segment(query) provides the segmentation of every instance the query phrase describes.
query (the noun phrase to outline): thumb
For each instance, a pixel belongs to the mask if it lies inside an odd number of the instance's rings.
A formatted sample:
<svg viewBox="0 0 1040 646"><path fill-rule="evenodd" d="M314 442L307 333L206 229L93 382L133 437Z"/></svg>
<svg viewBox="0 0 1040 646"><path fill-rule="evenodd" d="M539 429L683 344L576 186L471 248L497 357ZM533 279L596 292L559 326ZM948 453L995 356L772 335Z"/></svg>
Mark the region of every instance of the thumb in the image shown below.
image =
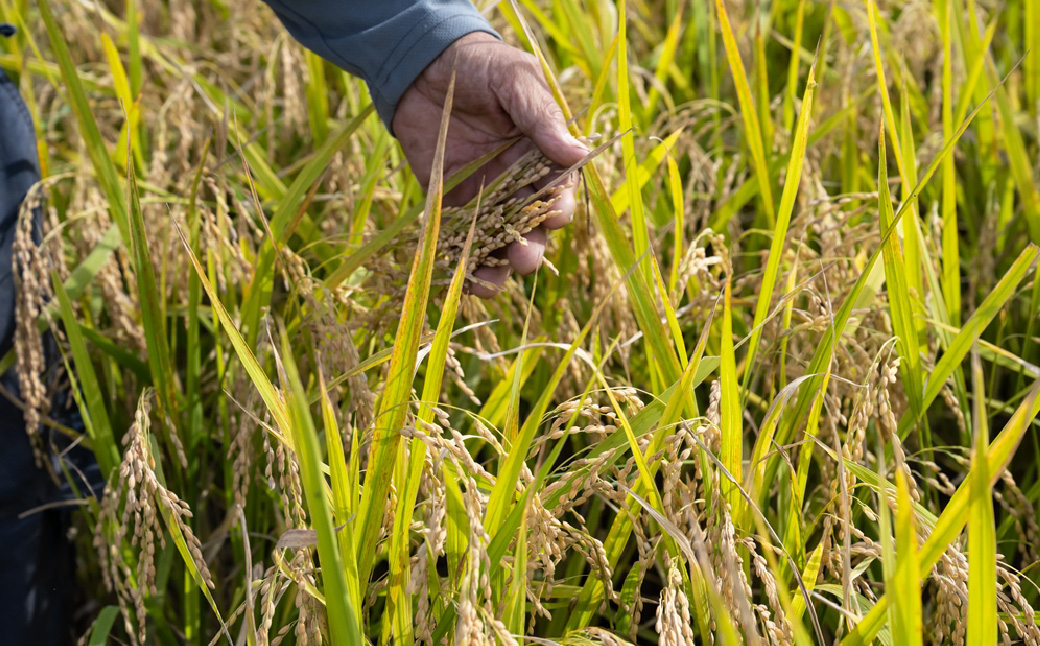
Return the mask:
<svg viewBox="0 0 1040 646"><path fill-rule="evenodd" d="M505 71L504 79L495 90L499 103L520 131L531 139L538 148L552 161L566 168L580 161L589 151L585 145L569 133L563 112L557 104L543 78L540 67L535 60L526 60L519 64L510 65ZM534 57L524 56L529 59Z"/></svg>

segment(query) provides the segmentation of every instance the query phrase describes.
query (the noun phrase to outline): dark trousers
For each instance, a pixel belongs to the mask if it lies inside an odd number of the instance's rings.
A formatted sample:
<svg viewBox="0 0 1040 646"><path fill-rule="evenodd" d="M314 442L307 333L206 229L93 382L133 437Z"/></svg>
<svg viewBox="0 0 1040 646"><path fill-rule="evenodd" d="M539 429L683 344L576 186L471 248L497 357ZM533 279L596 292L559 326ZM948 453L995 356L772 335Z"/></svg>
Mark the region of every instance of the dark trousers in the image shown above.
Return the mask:
<svg viewBox="0 0 1040 646"><path fill-rule="evenodd" d="M48 470L37 466L19 406L0 394L0 644L44 646L71 644L75 580L74 555L67 537L70 511L62 507L37 510L43 505L51 505L69 499L71 487L58 483ZM12 249L20 206L29 188L41 178L34 126L15 85L0 68L0 358L13 348L15 288ZM47 458L57 464L51 447L69 444L67 438L42 427ZM0 386L18 398L17 365L0 376ZM58 415L63 423L82 431L82 422L73 406L72 412ZM78 458L96 483L97 466L80 450ZM42 229L42 212L34 213L35 230ZM49 353L55 360L53 342ZM78 484L81 495L85 488Z"/></svg>

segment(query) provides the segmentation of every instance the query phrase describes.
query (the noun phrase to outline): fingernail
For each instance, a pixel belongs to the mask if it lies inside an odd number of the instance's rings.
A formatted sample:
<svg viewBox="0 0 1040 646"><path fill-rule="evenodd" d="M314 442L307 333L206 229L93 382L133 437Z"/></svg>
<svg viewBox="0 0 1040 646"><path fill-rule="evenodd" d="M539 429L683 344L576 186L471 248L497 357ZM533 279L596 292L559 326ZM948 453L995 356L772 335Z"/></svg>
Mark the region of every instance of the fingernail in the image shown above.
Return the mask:
<svg viewBox="0 0 1040 646"><path fill-rule="evenodd" d="M588 148L585 143L575 137L571 135L568 135L568 139L571 146L582 149L587 152Z"/></svg>

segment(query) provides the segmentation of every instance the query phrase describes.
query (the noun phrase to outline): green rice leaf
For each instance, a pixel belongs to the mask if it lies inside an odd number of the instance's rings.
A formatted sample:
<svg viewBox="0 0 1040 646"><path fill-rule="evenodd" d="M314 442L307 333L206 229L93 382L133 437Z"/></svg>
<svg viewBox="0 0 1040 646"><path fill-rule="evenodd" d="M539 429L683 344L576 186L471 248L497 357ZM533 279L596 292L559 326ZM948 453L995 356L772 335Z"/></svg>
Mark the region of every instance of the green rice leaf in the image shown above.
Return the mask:
<svg viewBox="0 0 1040 646"><path fill-rule="evenodd" d="M771 184L772 178L767 161L763 138L756 107L752 97L747 74L740 56L726 9L722 0L715 0L715 5L727 59L732 78L735 85L746 135L746 140L751 152L759 190L767 216L767 222L772 227L775 223L775 212Z"/></svg>
<svg viewBox="0 0 1040 646"><path fill-rule="evenodd" d="M106 402L78 322L76 321L71 302L55 270L52 274L52 285L59 304L65 335L68 341L76 371L76 378L83 392L86 410L80 410L88 435L94 443L94 453L98 461L103 477L106 483L120 462L120 450L113 433Z"/></svg>
<svg viewBox="0 0 1040 646"><path fill-rule="evenodd" d="M342 563L343 578L350 608L354 614L349 622L357 627L363 624L361 595L355 554L356 550L352 520L358 504L357 469L355 463L348 466L342 440L323 375L319 373L319 385L321 392L321 407L328 460L332 497L331 513L335 523L339 557ZM351 462L357 461L357 433L352 433Z"/></svg>
<svg viewBox="0 0 1040 646"><path fill-rule="evenodd" d="M805 156L809 122L811 117L816 84L815 77L816 62L810 68L789 162L782 192L780 204L772 234L772 240L756 305L751 339L743 375L743 388L748 389L751 372L762 333L762 326L771 304L775 284L781 265L784 245L801 179Z"/></svg>
<svg viewBox="0 0 1040 646"><path fill-rule="evenodd" d="M893 329L899 339L900 371L905 383L912 410L919 417L923 412L921 398L921 365L917 334L907 277L908 271L909 255L904 259L900 249L898 238L890 236L884 246L884 264ZM879 123L878 155L878 202L880 227L883 232L893 227L895 218L888 186L887 159L884 122ZM915 224L911 221L904 230L908 231ZM909 211L910 217L915 217L913 207ZM911 237L905 238L909 249Z"/></svg>
<svg viewBox="0 0 1040 646"><path fill-rule="evenodd" d="M103 607L91 627L89 640L87 646L104 646L109 643L109 635L119 614L119 610L118 606L110 606Z"/></svg>
<svg viewBox="0 0 1040 646"><path fill-rule="evenodd" d="M741 403L741 392L737 382L732 329L731 281L727 278L724 288L723 312L721 328L721 367L720 371L721 399L720 411L721 421L721 444L720 457L722 464L738 481L742 480L743 468L743 413ZM739 526L743 525L744 517L743 512L744 500L736 485L724 478L721 483L722 495L729 503L734 522Z"/></svg>
<svg viewBox="0 0 1040 646"><path fill-rule="evenodd" d="M625 171L624 185L627 190L631 221L633 246L640 272L650 289L653 290L649 260L650 238L649 230L646 222L640 187L636 180L638 163L635 157L632 112L629 88L629 65L627 51L627 31L628 16L626 0L620 0L618 7L618 28L617 79L619 110L619 128L622 134L622 160Z"/></svg>
<svg viewBox="0 0 1040 646"><path fill-rule="evenodd" d="M121 234L124 244L130 245L130 231L129 216L121 185L97 123L93 115L85 90L73 63L66 41L57 25L50 8L50 0L40 0L38 7L48 35L53 54L57 60L72 111L75 116L95 172L107 199L109 211Z"/></svg>
<svg viewBox="0 0 1040 646"><path fill-rule="evenodd" d="M920 548L917 577L919 581L927 576L942 554L957 538L968 521L971 483L974 477L969 473L969 480L961 484L950 499L936 523L934 530ZM1040 411L1040 380L1036 380L1029 395L1018 407L999 435L990 443L986 452L985 466L988 476L985 488L991 488L1010 459L1030 424ZM883 627L890 598L886 595L880 598L854 630L842 640L841 646L867 646Z"/></svg>
<svg viewBox="0 0 1040 646"><path fill-rule="evenodd" d="M973 429L975 433L971 467L968 478L968 580L967 643L980 644L996 643L998 631L997 602L997 544L991 484L998 474L990 475L986 451L989 442L987 425L985 421L985 397L983 371L978 353L972 353L972 370L974 413Z"/></svg>
<svg viewBox="0 0 1040 646"><path fill-rule="evenodd" d="M227 334L238 357L275 421L277 428L283 430L289 428L289 420L285 402L266 374L242 336L227 310L221 302L217 293L200 262L196 257L182 231L178 228L178 233L198 277L210 300L212 309L221 325ZM292 438L281 434L279 430L271 430L278 439L292 449Z"/></svg>
<svg viewBox="0 0 1040 646"><path fill-rule="evenodd" d="M134 266L137 277L138 294L141 310L141 318L149 350L148 359L161 410L165 414L177 421L180 394L173 379L166 325L166 315L163 309L165 302L160 296L146 233L133 166L128 168L128 179L130 240Z"/></svg>
<svg viewBox="0 0 1040 646"><path fill-rule="evenodd" d="M442 115L436 151L431 170L420 251L414 258L395 338L388 376L378 410L370 460L362 492L359 513L358 568L360 581L368 583L375 559L376 547L385 505L399 454L400 434L409 407L412 383L424 321L440 226L443 191L444 150L453 97L455 79L453 70Z"/></svg>
<svg viewBox="0 0 1040 646"><path fill-rule="evenodd" d="M915 529L914 507L910 498L905 475L902 469L896 469L896 513L895 532L896 540L895 569L891 589L900 591L900 603L895 605L895 616L891 626L894 643L910 646L921 646L923 638L923 616L918 575L919 570L917 536Z"/></svg>
<svg viewBox="0 0 1040 646"><path fill-rule="evenodd" d="M309 409L309 401L291 357L292 347L284 327L280 330L283 364L287 381L283 386L287 393L287 405L290 423L289 427L300 471L300 481L307 504L309 521L317 535L319 556L322 566L322 580L330 635L333 643L350 644L362 644L363 640L347 585L344 564L332 519L332 514L317 435Z"/></svg>
<svg viewBox="0 0 1040 646"><path fill-rule="evenodd" d="M1014 295L1018 285L1029 272L1033 270L1040 255L1040 248L1031 243L1018 257L1006 273L953 339L947 349L940 358L925 385L923 400L919 414L909 409L902 417L899 424L899 437L904 437L921 418L923 414L939 394L946 380L967 354L972 346L985 330L996 315Z"/></svg>
<svg viewBox="0 0 1040 646"><path fill-rule="evenodd" d="M409 588L409 533L426 459L426 445L421 441L412 441L409 446L407 467L399 460L397 479L398 495L390 547L390 577L391 612L395 638L407 643L414 642L414 625ZM441 316L429 355L418 415L420 421L431 425L435 420L435 413L431 404L439 399L450 338L466 278L467 268L477 220L475 211L464 245L442 306Z"/></svg>

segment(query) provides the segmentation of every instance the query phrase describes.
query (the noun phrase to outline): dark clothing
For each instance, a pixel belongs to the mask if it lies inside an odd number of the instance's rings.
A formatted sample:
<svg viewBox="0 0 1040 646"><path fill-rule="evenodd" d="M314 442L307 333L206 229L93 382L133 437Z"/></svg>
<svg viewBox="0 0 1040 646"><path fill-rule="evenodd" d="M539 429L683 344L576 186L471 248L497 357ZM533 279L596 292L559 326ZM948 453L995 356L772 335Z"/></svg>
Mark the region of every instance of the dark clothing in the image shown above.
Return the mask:
<svg viewBox="0 0 1040 646"><path fill-rule="evenodd" d="M321 57L366 81L378 113L389 129L398 100L417 77L453 41L469 33L482 31L498 36L469 0L264 0L275 12L293 37Z"/></svg>
<svg viewBox="0 0 1040 646"><path fill-rule="evenodd" d="M69 525L69 510L61 508L33 511L41 506L72 499L71 486L58 484L48 471L36 465L20 408L8 398L0 395L0 621L4 644L30 644L34 646L62 646L72 643L72 616L75 585L74 554L66 536ZM41 178L33 124L15 86L0 68L0 357L13 348L15 288L11 254L21 205L28 189ZM86 450L73 449L78 469L94 482L92 487L98 494L100 474L94 459ZM82 421L74 407L66 410L63 401L50 412L68 426L83 432ZM20 396L16 365L0 376L0 386L14 397ZM59 447L68 446L68 439L41 428L46 444ZM53 343L48 338L46 354L50 366L61 365ZM42 210L33 213L36 234L42 231ZM87 490L83 483L78 484L81 494Z"/></svg>
<svg viewBox="0 0 1040 646"><path fill-rule="evenodd" d="M29 188L40 179L40 170L36 146L35 129L17 88L0 68L0 127L2 131L0 138L0 357L12 348L14 328L14 308L15 288L12 270L12 245L15 234L19 208Z"/></svg>

